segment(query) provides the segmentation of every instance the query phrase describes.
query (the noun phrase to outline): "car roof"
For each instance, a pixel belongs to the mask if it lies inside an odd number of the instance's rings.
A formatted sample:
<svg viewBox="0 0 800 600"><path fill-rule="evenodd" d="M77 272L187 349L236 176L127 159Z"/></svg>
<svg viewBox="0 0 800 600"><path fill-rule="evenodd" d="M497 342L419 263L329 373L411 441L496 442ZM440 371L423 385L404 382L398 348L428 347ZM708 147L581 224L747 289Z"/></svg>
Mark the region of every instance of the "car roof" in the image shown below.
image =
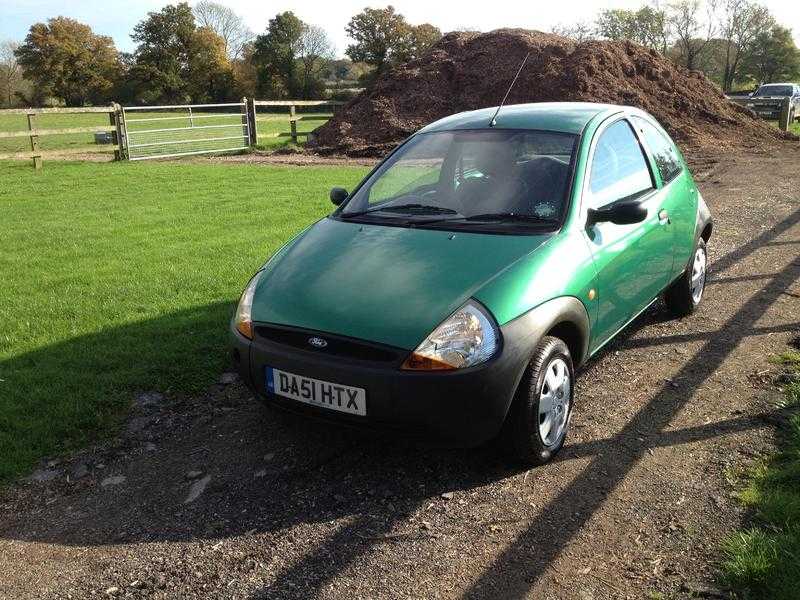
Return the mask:
<svg viewBox="0 0 800 600"><path fill-rule="evenodd" d="M497 116L495 128L544 130L574 134L580 134L588 123L599 115L609 116L619 112L637 111L630 107L608 104L580 102L544 102L503 106ZM490 120L498 107L491 107L482 109L454 114L434 122L423 128L420 132L426 132L475 129L488 129Z"/></svg>

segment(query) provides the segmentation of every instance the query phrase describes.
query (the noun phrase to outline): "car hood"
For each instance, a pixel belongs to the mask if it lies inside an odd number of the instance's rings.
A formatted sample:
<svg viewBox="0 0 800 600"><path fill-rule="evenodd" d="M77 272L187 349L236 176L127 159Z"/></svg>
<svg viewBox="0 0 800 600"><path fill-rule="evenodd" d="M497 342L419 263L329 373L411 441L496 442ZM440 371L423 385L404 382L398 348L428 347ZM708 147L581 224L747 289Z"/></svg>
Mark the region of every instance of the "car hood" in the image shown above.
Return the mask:
<svg viewBox="0 0 800 600"><path fill-rule="evenodd" d="M362 224L325 218L309 228L279 251L266 265L256 287L252 310L253 320L305 328L368 340L412 350L440 323L490 280L543 243L551 235L500 235Z"/></svg>

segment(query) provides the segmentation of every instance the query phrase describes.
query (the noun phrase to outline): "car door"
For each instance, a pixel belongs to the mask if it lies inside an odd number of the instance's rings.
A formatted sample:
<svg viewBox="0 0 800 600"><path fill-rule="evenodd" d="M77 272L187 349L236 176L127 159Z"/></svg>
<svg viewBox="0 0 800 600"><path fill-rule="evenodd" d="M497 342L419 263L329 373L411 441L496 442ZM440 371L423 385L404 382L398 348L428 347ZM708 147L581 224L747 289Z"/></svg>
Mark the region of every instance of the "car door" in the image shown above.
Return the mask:
<svg viewBox="0 0 800 600"><path fill-rule="evenodd" d="M614 202L636 200L647 209L647 217L640 223L620 225L607 222L596 223L584 230L592 254L598 279L597 300L597 313L592 344L594 350L604 343L648 305L665 287L671 274L673 263L673 241L668 219L658 217L664 199L642 145L629 121L620 117L599 130L595 135L588 165L588 177L583 191L582 210L606 207Z"/></svg>
<svg viewBox="0 0 800 600"><path fill-rule="evenodd" d="M661 201L660 208L661 216L668 218L668 228L672 229L673 245L673 260L670 281L682 273L694 251L697 207L698 202L697 189L687 170L675 144L663 130L651 121L642 117L635 116L630 119L638 133L652 162L652 166L659 182Z"/></svg>

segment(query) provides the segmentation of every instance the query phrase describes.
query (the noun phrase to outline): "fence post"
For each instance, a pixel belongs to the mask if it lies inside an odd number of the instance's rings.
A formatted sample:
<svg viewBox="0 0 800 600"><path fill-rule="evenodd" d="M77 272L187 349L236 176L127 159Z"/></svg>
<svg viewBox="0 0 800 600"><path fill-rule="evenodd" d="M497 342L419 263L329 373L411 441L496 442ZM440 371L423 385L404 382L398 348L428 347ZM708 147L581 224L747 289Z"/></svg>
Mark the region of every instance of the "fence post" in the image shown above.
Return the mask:
<svg viewBox="0 0 800 600"><path fill-rule="evenodd" d="M128 142L128 135L124 107L116 103L117 115L117 122L120 139L120 150L123 159L129 159Z"/></svg>
<svg viewBox="0 0 800 600"><path fill-rule="evenodd" d="M30 145L31 145L33 165L36 170L42 170L42 158L39 151L38 135L30 134ZM36 113L27 113L27 119L29 131L33 132L35 130L36 120Z"/></svg>
<svg viewBox="0 0 800 600"><path fill-rule="evenodd" d="M787 96L784 100L782 104L778 125L780 130L784 131L788 131L790 124L790 120L789 116L791 111L791 98Z"/></svg>
<svg viewBox="0 0 800 600"><path fill-rule="evenodd" d="M114 131L112 131L112 141L117 147L114 151L114 160L119 161L123 159L122 144L122 139L120 122L119 105L116 103L112 103L111 109L109 113L110 124L114 127Z"/></svg>
<svg viewBox="0 0 800 600"><path fill-rule="evenodd" d="M257 121L257 109L255 99L250 99L248 107L248 114L250 121L250 146L256 146L258 142Z"/></svg>
<svg viewBox="0 0 800 600"><path fill-rule="evenodd" d="M296 119L295 106L293 103L290 107L290 134L292 143L297 144L298 139L297 136L297 130Z"/></svg>

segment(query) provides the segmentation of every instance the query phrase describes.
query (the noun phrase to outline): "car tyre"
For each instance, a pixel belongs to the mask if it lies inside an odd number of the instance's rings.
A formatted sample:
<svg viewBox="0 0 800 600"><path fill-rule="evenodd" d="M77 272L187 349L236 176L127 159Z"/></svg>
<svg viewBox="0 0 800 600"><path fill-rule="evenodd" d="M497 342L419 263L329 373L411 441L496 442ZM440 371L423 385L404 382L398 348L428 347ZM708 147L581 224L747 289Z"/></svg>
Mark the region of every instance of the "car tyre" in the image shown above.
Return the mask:
<svg viewBox="0 0 800 600"><path fill-rule="evenodd" d="M702 300L706 283L707 269L707 249L705 241L700 237L684 272L666 291L664 295L665 303L670 312L677 317L684 317L693 313Z"/></svg>
<svg viewBox="0 0 800 600"><path fill-rule="evenodd" d="M546 463L563 447L570 421L574 395L574 369L569 349L561 339L547 335L541 340L528 365L516 392L501 435L504 445L514 458L527 466L534 466Z"/></svg>

